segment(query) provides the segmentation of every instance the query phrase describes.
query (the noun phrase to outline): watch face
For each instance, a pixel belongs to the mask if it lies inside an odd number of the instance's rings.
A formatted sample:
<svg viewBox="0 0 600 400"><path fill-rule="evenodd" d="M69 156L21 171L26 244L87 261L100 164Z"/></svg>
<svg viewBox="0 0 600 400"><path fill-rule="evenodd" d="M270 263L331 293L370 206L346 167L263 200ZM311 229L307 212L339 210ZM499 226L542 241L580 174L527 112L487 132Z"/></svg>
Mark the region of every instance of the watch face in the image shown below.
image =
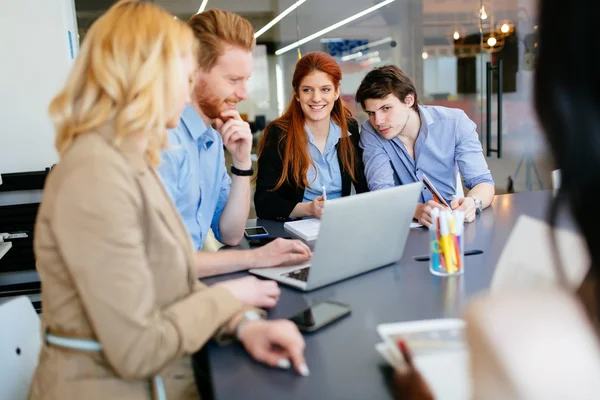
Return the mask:
<svg viewBox="0 0 600 400"><path fill-rule="evenodd" d="M473 196L470 196L474 201L476 208L477 213L480 213L482 210L482 201L479 199Z"/></svg>
<svg viewBox="0 0 600 400"><path fill-rule="evenodd" d="M249 310L251 311L247 311L244 315L244 318L247 320L257 320L261 319L261 315L257 312L253 310Z"/></svg>

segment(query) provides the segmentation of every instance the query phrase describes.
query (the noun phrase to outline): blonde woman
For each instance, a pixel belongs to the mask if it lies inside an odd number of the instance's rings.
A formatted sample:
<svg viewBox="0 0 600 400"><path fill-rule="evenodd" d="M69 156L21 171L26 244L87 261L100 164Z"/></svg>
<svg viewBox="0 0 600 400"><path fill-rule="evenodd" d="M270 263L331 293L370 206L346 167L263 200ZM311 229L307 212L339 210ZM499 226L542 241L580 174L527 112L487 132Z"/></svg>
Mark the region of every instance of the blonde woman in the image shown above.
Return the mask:
<svg viewBox="0 0 600 400"><path fill-rule="evenodd" d="M303 358L304 341L296 328L287 321L264 321L260 311L246 309L233 294L239 282L232 281L209 288L197 282L194 265L194 253L189 235L154 170L165 142L166 129L176 126L183 108L189 99L196 58L195 39L189 27L155 5L125 0L116 4L91 27L65 87L51 103L50 112L57 130L56 144L61 160L49 176L36 224L35 243L37 266L42 282L44 343L30 392L30 399L167 399L198 398L190 369L189 355L197 351L210 339L238 338L253 357L272 366L288 368L292 365L303 375L309 374Z"/></svg>

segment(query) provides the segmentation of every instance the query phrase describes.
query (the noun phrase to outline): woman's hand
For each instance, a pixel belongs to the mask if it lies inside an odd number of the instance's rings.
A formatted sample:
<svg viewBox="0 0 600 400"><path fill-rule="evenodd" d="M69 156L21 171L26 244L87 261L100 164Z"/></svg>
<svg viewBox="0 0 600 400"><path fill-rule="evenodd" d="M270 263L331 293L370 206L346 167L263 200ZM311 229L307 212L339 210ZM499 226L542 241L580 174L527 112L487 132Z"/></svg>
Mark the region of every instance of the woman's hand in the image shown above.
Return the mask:
<svg viewBox="0 0 600 400"><path fill-rule="evenodd" d="M276 320L272 321L264 320L244 321L238 330L237 336L251 356L258 361L274 367L285 369L289 368L293 365L296 370L301 376L309 376L309 371L304 358L305 341L296 326L291 321L285 320Z"/></svg>
<svg viewBox="0 0 600 400"><path fill-rule="evenodd" d="M319 219L321 218L324 206L326 201L324 197L320 196L316 198L310 203L310 211L312 215L313 216Z"/></svg>

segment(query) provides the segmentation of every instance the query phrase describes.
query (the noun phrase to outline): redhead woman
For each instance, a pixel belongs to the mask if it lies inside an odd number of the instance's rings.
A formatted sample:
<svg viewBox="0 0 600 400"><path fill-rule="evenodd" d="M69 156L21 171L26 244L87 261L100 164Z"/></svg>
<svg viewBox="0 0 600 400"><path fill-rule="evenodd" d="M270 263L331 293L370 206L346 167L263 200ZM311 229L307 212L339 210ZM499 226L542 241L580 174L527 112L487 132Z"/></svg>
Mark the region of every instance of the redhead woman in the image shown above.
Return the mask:
<svg viewBox="0 0 600 400"><path fill-rule="evenodd" d="M368 191L364 173L358 125L340 96L341 68L329 54L321 52L313 52L305 55L297 62L292 81L294 96L283 115L269 124L265 130L259 149L258 170L254 200L257 217L278 220L307 217L320 218L326 200L351 195L353 185L357 194Z"/></svg>

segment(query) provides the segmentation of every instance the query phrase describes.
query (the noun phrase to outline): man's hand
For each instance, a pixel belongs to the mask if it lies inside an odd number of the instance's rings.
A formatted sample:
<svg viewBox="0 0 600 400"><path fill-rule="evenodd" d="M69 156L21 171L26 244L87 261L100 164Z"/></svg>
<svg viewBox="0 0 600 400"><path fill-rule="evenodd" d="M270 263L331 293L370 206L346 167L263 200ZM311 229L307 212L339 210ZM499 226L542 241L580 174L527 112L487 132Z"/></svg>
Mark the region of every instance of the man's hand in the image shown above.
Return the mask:
<svg viewBox="0 0 600 400"><path fill-rule="evenodd" d="M248 306L260 308L271 308L276 305L280 295L280 289L275 281L263 281L253 277L246 277L244 278L230 280L218 283L215 285L227 288L239 301Z"/></svg>
<svg viewBox="0 0 600 400"><path fill-rule="evenodd" d="M280 238L275 239L275 240L260 248L253 250L254 260L253 267L258 268L273 267L285 264L293 265L310 259L312 255L310 248L306 244L299 240L288 240Z"/></svg>
<svg viewBox="0 0 600 400"><path fill-rule="evenodd" d="M438 208L441 210L446 210L446 207L432 200L431 200L426 203L419 203L415 211L414 217L418 222L426 227L430 227L432 220L431 213L434 208Z"/></svg>
<svg viewBox="0 0 600 400"><path fill-rule="evenodd" d="M221 113L221 118L217 118L215 121L216 128L222 136L224 146L231 153L233 161L233 165L240 170L248 170L252 168L251 155L252 141L253 139L249 124L241 119L238 110L229 110Z"/></svg>
<svg viewBox="0 0 600 400"><path fill-rule="evenodd" d="M465 213L465 222L471 222L475 220L476 214L476 209L477 211L475 200L471 197L464 197L466 198L455 199L451 201L451 207L454 211L456 209Z"/></svg>
<svg viewBox="0 0 600 400"><path fill-rule="evenodd" d="M305 346L304 340L297 328L293 323L287 320L277 320L273 321L259 320L254 321L248 321L243 324L238 331L238 338L252 357L258 361L274 367L285 369L289 368L293 365L296 370L301 376L309 376L309 370L306 364L303 353Z"/></svg>

